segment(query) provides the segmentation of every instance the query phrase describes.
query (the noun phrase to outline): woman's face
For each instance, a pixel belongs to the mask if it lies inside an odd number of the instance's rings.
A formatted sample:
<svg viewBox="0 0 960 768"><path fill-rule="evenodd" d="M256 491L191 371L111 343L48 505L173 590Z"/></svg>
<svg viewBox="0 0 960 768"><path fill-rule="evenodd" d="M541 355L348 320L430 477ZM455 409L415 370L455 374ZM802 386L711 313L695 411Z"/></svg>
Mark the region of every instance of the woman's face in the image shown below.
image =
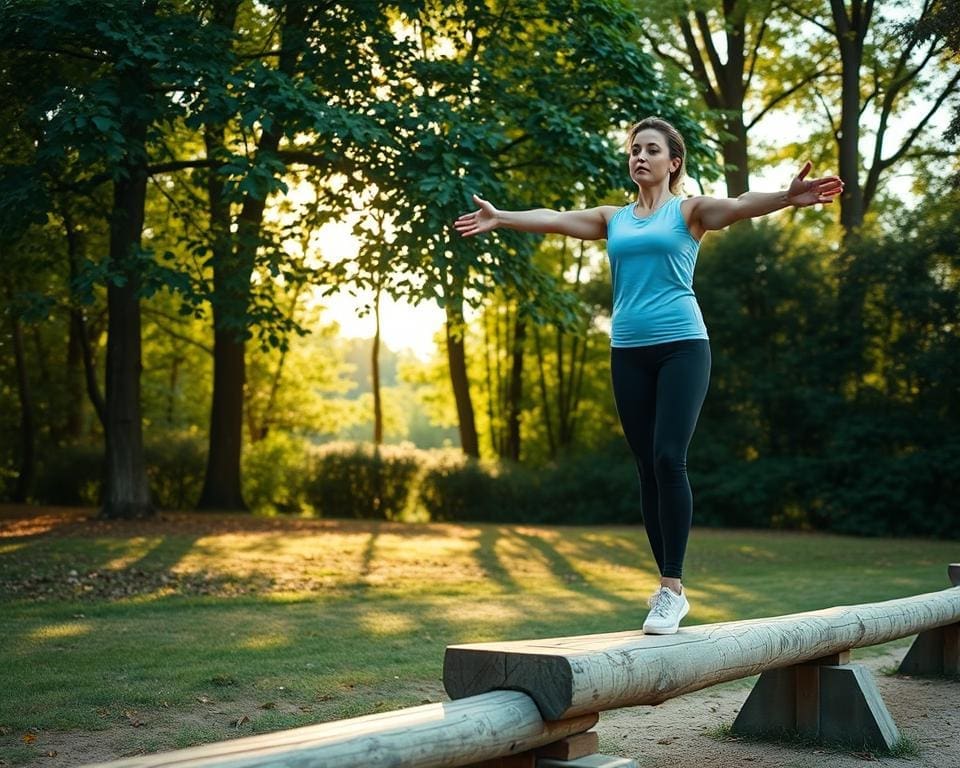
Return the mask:
<svg viewBox="0 0 960 768"><path fill-rule="evenodd" d="M681 162L679 158L670 158L667 137L658 130L647 128L637 132L631 143L628 164L631 178L639 185L649 187L660 186L669 177L670 173L679 168Z"/></svg>

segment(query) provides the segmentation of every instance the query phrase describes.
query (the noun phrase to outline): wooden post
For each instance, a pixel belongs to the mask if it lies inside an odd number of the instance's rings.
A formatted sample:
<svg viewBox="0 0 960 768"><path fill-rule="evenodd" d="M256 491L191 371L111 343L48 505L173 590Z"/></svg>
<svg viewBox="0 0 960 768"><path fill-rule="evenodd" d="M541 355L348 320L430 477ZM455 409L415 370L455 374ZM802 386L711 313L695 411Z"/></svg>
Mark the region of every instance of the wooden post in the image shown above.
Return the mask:
<svg viewBox="0 0 960 768"><path fill-rule="evenodd" d="M867 670L860 665L849 665L849 653L845 652L786 668L763 672L731 728L734 734L761 736L797 735L822 741L890 750L901 737Z"/></svg>
<svg viewBox="0 0 960 768"><path fill-rule="evenodd" d="M935 628L919 633L897 671L901 674L924 676L960 676L960 622L949 625ZM953 586L960 586L960 563L948 565L948 576Z"/></svg>

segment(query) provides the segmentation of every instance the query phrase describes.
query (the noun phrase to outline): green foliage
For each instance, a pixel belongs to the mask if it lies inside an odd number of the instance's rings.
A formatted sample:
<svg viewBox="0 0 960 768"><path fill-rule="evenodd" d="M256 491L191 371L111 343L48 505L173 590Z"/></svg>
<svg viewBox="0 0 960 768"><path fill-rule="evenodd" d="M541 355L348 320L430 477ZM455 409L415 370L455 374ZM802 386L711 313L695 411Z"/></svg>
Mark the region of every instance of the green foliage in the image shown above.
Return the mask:
<svg viewBox="0 0 960 768"><path fill-rule="evenodd" d="M380 519L393 520L403 519L407 512L412 492L423 462L422 452L409 448L363 444L341 444L333 443L322 447L314 453L308 495L315 509L324 517Z"/></svg>
<svg viewBox="0 0 960 768"><path fill-rule="evenodd" d="M312 510L309 495L310 473L313 461L305 441L276 430L262 440L248 446L244 452L242 468L243 496L252 510L259 513L299 513Z"/></svg>
<svg viewBox="0 0 960 768"><path fill-rule="evenodd" d="M145 456L152 497L159 508L177 510L190 509L195 505L203 480L206 445L201 435L195 432L175 432L151 438L145 442ZM49 450L39 465L37 488L34 500L40 503L68 506L97 506L101 500L101 487L103 476L103 446L86 443L69 443Z"/></svg>
<svg viewBox="0 0 960 768"><path fill-rule="evenodd" d="M640 501L636 471L626 450L618 445L603 450L563 459L538 469L532 469L512 464L497 464L480 462L453 452L434 454L420 481L418 502L433 520L458 521L556 523L580 525L610 523L631 524L640 522Z"/></svg>
<svg viewBox="0 0 960 768"><path fill-rule="evenodd" d="M507 478L511 472L504 467L498 472L496 465L484 464L459 452L449 451L436 456L424 473L420 481L418 501L429 516L429 520L444 521L503 521L512 518L521 519L516 497L510 498Z"/></svg>
<svg viewBox="0 0 960 768"><path fill-rule="evenodd" d="M159 508L171 510L186 510L194 508L201 492L204 476L207 445L203 435L195 430L164 435L150 435L145 444L145 457L147 464L147 475L150 483L151 497Z"/></svg>

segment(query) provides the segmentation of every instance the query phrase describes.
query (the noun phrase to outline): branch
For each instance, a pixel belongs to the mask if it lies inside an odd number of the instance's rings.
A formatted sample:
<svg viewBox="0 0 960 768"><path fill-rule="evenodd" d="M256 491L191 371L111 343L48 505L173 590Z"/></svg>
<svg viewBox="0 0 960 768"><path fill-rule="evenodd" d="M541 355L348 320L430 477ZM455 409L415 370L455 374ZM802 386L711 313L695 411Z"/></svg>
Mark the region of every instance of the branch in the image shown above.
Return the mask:
<svg viewBox="0 0 960 768"><path fill-rule="evenodd" d="M823 107L826 113L835 141L839 144L840 140L839 132L829 107L827 103L819 89L815 88L815 92Z"/></svg>
<svg viewBox="0 0 960 768"><path fill-rule="evenodd" d="M217 167L223 163L209 158L196 158L198 159L175 161L171 161L149 165L146 170L148 175L154 175L173 172L188 169Z"/></svg>
<svg viewBox="0 0 960 768"><path fill-rule="evenodd" d="M708 57L710 61L718 82L723 84L723 77L720 76L724 70L724 66L714 45L712 39L711 32L706 14L702 11L696 11L695 16ZM728 50L728 60L730 55Z"/></svg>
<svg viewBox="0 0 960 768"><path fill-rule="evenodd" d="M685 74L696 82L697 78L693 70L687 67L675 56L667 52L660 49L652 36L644 29L642 33L649 43L657 56L672 63Z"/></svg>
<svg viewBox="0 0 960 768"><path fill-rule="evenodd" d="M750 55L750 62L746 78L744 84L744 92L747 92L753 77L756 64L759 57L759 49L762 43L762 40L767 27L767 19L766 15L763 19Z"/></svg>
<svg viewBox="0 0 960 768"><path fill-rule="evenodd" d="M832 36L836 36L836 31L821 22L816 18L796 9L790 2L783 4L787 9L804 20L812 24L813 24Z"/></svg>
<svg viewBox="0 0 960 768"><path fill-rule="evenodd" d="M78 51L74 51L58 48L40 48L18 47L14 47L9 50L33 53L43 53L64 55L79 59L93 61L99 63L108 63L112 60L108 57L95 55Z"/></svg>
<svg viewBox="0 0 960 768"><path fill-rule="evenodd" d="M746 127L748 131L763 118L763 116L781 102L811 82L825 75L830 74L830 69L820 69L804 78L787 90L780 93L765 106L749 123Z"/></svg>
<svg viewBox="0 0 960 768"><path fill-rule="evenodd" d="M955 88L960 81L960 71L957 71L924 117L906 137L898 150L892 155L884 159L881 155L883 138L886 128L886 113L882 118L878 130L874 154L874 161L867 175L867 182L864 189L864 208L868 207L878 185L880 174L885 170L901 160L907 153L911 146L946 99L954 92Z"/></svg>
<svg viewBox="0 0 960 768"><path fill-rule="evenodd" d="M718 109L722 106L720 98L714 88L707 71L698 45L688 20L684 15L678 19L695 75L695 79L702 84L704 98L708 106L713 109Z"/></svg>
<svg viewBox="0 0 960 768"><path fill-rule="evenodd" d="M883 169L897 162L906 152L922 131L926 125L946 99L955 92L956 87L960 81L960 71L957 71L934 103L932 107L915 128L910 132L898 151L893 155L881 161Z"/></svg>
<svg viewBox="0 0 960 768"><path fill-rule="evenodd" d="M171 337L192 345L197 347L212 356L214 352L213 348L184 334L165 326L156 320L157 317L174 322L178 322L178 318L171 317L165 313L143 305L142 312L146 315L154 317L154 322L159 329Z"/></svg>

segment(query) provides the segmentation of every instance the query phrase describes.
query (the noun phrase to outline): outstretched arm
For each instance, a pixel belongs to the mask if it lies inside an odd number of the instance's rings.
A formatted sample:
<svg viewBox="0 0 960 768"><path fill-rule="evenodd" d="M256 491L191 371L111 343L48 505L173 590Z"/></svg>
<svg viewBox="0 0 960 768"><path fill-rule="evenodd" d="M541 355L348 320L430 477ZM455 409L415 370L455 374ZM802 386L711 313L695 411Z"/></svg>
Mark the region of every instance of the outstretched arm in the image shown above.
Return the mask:
<svg viewBox="0 0 960 768"><path fill-rule="evenodd" d="M807 176L813 165L807 160L787 190L770 193L747 192L736 198L696 197L687 202L689 209L689 230L698 239L705 231L722 229L737 221L758 217L789 206L801 207L832 202L843 190L843 182L838 176L831 176L808 180Z"/></svg>
<svg viewBox="0 0 960 768"><path fill-rule="evenodd" d="M589 209L563 212L547 209L539 209L523 211L505 211L495 208L492 204L474 194L473 199L479 207L476 211L462 215L454 222L454 226L462 236L473 236L501 227L527 232L561 234L585 240L594 240L605 239L607 235L607 222L612 212L616 210L614 206L601 206Z"/></svg>

